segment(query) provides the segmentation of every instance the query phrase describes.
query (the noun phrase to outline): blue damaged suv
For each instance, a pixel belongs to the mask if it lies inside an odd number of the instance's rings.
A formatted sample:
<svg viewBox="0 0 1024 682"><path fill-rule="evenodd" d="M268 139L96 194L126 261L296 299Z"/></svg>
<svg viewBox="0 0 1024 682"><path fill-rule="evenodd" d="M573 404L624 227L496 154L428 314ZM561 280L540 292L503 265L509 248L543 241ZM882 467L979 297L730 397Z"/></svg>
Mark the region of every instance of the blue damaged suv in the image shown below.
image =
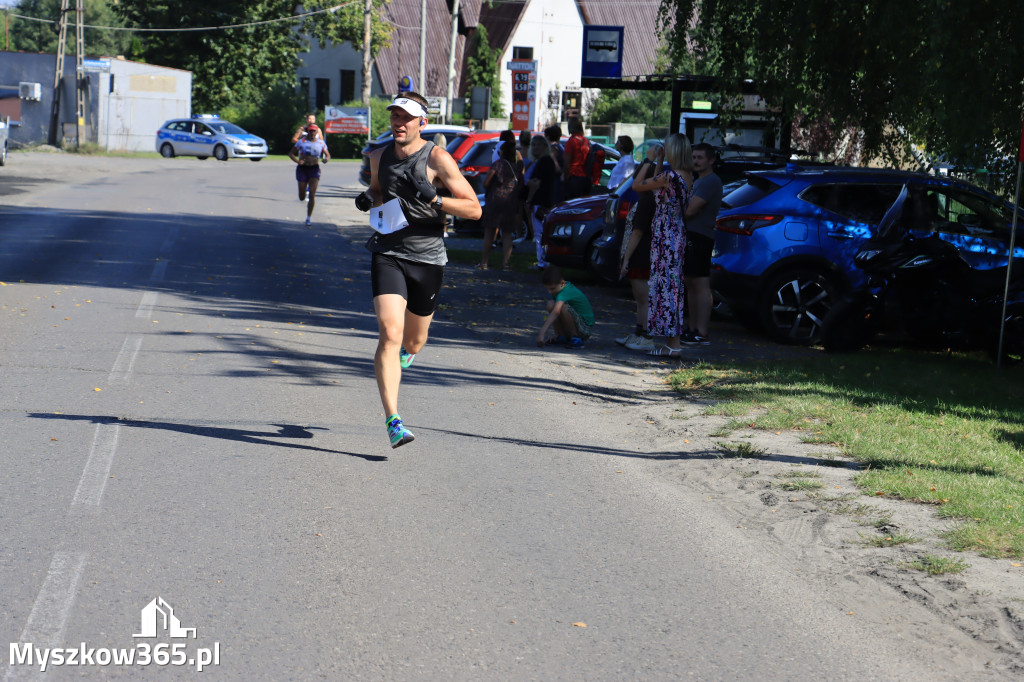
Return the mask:
<svg viewBox="0 0 1024 682"><path fill-rule="evenodd" d="M747 173L748 182L724 197L717 223L711 275L712 289L747 326L760 327L779 343L808 344L817 342L822 322L840 292L863 283L863 275L853 262L855 254L906 183L919 200L904 213L911 230L923 236L933 233L958 247L966 260L975 268L987 269L1007 265L1013 209L1009 203L973 185L946 177L883 169L835 168L802 168L793 164L784 169ZM1014 258L1024 257L1024 248L1019 228Z"/></svg>

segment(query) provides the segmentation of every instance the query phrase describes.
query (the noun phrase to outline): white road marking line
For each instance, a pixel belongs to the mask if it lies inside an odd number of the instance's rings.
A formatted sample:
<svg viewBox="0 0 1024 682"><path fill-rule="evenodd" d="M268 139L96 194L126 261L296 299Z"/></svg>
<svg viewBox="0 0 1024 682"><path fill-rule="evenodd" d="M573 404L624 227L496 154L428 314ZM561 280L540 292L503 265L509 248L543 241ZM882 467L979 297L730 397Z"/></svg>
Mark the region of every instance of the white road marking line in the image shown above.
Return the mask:
<svg viewBox="0 0 1024 682"><path fill-rule="evenodd" d="M129 335L125 339L121 349L115 361L114 365L108 378L108 384L127 384L129 379L143 340L142 335Z"/></svg>
<svg viewBox="0 0 1024 682"><path fill-rule="evenodd" d="M52 647L60 645L64 638L68 617L76 595L78 586L87 558L87 554L76 554L65 552L57 552L52 561L45 580L34 604L19 641L21 645L31 643L38 647ZM35 679L39 676L38 667L25 665L18 667L9 667L4 678L4 682L11 682L18 679Z"/></svg>
<svg viewBox="0 0 1024 682"><path fill-rule="evenodd" d="M72 501L72 505L83 504L98 506L101 501L108 479L119 437L120 424L97 424L92 446L78 487Z"/></svg>
<svg viewBox="0 0 1024 682"><path fill-rule="evenodd" d="M164 278L169 265L169 261L165 260L157 262L151 275L151 281L162 281Z"/></svg>
<svg viewBox="0 0 1024 682"><path fill-rule="evenodd" d="M158 296L157 292L146 292L143 296L135 315L136 318L150 318L152 315L153 309L157 301Z"/></svg>
<svg viewBox="0 0 1024 682"><path fill-rule="evenodd" d="M161 256L165 256L169 255L179 235L180 231L179 226L173 226L170 230L165 240L160 248L159 252Z"/></svg>

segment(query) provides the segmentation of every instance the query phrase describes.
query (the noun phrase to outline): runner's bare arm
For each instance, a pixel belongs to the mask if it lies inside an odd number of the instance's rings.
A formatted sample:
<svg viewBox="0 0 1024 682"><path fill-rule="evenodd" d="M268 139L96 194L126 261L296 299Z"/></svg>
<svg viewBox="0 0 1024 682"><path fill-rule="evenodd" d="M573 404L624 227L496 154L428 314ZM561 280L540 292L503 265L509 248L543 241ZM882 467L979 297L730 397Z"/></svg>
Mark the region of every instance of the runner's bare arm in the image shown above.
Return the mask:
<svg viewBox="0 0 1024 682"><path fill-rule="evenodd" d="M379 165L380 159L383 153L383 148L371 152L370 159L371 179L369 187L366 191L372 199L375 206L383 204L383 195L379 179Z"/></svg>
<svg viewBox="0 0 1024 682"><path fill-rule="evenodd" d="M459 170L455 161L449 153L441 148L436 147L432 150L428 165L428 179L436 185L440 184L449 190L452 196L443 198L442 210L446 213L459 217L471 220L477 220L481 218L482 212L479 202L471 186Z"/></svg>
<svg viewBox="0 0 1024 682"><path fill-rule="evenodd" d="M295 163L299 163L299 159L298 154L297 147L293 146L291 150L289 151L288 155Z"/></svg>

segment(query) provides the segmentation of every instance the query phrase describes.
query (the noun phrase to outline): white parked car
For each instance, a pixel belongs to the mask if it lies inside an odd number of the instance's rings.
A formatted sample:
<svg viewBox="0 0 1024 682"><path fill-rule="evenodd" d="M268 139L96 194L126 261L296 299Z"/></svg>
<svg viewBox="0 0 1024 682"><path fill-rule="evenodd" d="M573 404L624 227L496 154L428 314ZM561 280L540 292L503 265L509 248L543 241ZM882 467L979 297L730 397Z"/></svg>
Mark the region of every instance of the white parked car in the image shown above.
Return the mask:
<svg viewBox="0 0 1024 682"><path fill-rule="evenodd" d="M268 146L264 139L249 133L240 127L221 119L216 115L198 115L191 118L170 120L164 123L156 133L156 150L167 159L176 156L195 156L202 160L211 156L222 161L232 158L249 158L255 162L267 156Z"/></svg>

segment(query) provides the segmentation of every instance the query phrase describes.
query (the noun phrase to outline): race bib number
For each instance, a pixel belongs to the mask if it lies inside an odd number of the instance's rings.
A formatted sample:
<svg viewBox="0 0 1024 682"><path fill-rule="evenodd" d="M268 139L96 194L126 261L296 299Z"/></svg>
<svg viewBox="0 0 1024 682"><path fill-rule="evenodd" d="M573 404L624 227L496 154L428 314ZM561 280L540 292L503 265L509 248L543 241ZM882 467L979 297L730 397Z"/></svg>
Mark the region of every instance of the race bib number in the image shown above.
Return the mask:
<svg viewBox="0 0 1024 682"><path fill-rule="evenodd" d="M389 234L407 227L409 223L405 216L400 204L400 200L396 198L378 207L371 208L370 213L370 225L376 231L381 234Z"/></svg>

